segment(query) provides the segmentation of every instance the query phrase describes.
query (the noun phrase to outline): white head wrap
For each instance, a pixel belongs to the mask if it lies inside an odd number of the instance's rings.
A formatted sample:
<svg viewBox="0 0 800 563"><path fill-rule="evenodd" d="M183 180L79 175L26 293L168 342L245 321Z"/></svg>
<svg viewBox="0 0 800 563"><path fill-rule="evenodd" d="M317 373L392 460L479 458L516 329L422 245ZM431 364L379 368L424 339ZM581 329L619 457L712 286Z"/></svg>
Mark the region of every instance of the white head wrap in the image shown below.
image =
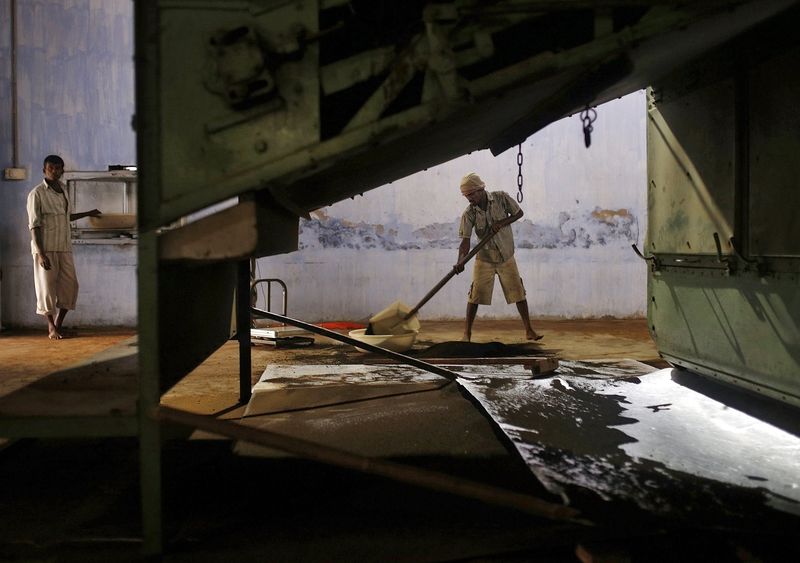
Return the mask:
<svg viewBox="0 0 800 563"><path fill-rule="evenodd" d="M460 189L463 196L480 190L485 189L485 184L476 173L470 173L463 177L460 183Z"/></svg>

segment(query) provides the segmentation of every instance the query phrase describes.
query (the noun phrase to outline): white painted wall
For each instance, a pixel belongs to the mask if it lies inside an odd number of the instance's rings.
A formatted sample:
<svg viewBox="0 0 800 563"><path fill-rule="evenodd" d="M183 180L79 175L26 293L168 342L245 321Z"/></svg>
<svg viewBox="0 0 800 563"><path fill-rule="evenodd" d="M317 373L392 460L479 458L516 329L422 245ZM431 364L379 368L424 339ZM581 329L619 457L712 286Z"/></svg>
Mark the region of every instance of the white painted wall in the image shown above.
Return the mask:
<svg viewBox="0 0 800 563"><path fill-rule="evenodd" d="M524 218L513 226L517 247L516 256L527 291L532 316L577 318L645 316L646 266L631 250L631 244L642 242L646 228L646 153L644 92L638 92L599 107L590 149L585 149L579 116L568 117L535 134L523 144ZM516 148L494 157L487 151L475 152L315 212L313 221L301 221L300 252L258 259L258 277L279 277L289 285L289 314L307 320L357 320L366 318L397 299L414 306L448 271L457 259L457 221L467 204L457 188L462 175L477 171L491 189L502 189L514 195L517 187ZM471 273L469 269L449 282L421 311L422 318L443 319L463 317ZM511 318L517 315L514 305L507 305L497 283L492 307L480 307L479 316L490 318ZM280 310L279 291L274 292L272 310Z"/></svg>

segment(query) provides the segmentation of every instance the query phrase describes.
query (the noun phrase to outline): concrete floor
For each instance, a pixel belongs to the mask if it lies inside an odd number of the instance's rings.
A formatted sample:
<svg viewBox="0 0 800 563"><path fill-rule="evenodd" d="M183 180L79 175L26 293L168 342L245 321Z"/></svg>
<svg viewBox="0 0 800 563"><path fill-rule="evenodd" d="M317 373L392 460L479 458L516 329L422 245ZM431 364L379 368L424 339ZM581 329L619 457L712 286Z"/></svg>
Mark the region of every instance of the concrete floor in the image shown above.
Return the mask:
<svg viewBox="0 0 800 563"><path fill-rule="evenodd" d="M168 561L386 561L572 561L616 554L617 560L641 561L748 560L740 554L754 552L763 560L779 560L768 539L741 537L732 544L730 536L712 531L639 529L634 521L613 529L587 529L538 519L517 512L298 459L261 459L232 455L230 442L196 434L194 440L169 440L164 446L164 495ZM84 439L80 440L21 440L0 451L0 482L13 485L0 488L0 559L15 561L137 561L139 548L138 449L134 439ZM84 360L106 347L126 341L135 334L128 330L80 330L75 337L51 343L42 331L8 331L0 334L0 397L43 376L54 368ZM570 359L634 359L659 367L665 366L650 340L644 320L599 320L573 321L537 320L534 327L545 335L540 352ZM238 404L238 343L230 341L162 397L165 404L222 418L238 418L245 408ZM396 461L556 501L534 479L516 454L496 446L474 456L410 456ZM257 381L267 364L331 364L356 363L365 357L351 347L318 340L308 348L253 347L252 382ZM518 321L476 321L474 341L525 342ZM416 348L461 338L461 322L425 322Z"/></svg>
<svg viewBox="0 0 800 563"><path fill-rule="evenodd" d="M72 337L57 341L48 341L45 330L15 330L0 332L0 364L2 371L0 382L0 398L50 373L78 363L135 335L134 329L79 329L72 332ZM588 320L535 320L534 327L546 336L540 343L541 352L575 360L585 359L632 358L657 367L665 366L649 336L645 320L592 319ZM164 403L203 414L208 414L234 407L238 401L238 344L234 341L229 341L164 396ZM315 345L307 348L276 348L266 345L254 346L252 352L252 384L257 381L269 363L310 363L317 364L359 362L364 356L348 346L317 336ZM485 320L477 319L473 333L473 342L496 341L509 344L526 342L518 320ZM416 349L442 342L460 340L464 325L459 321L423 321L422 330L415 345ZM235 409L230 416L241 414Z"/></svg>
<svg viewBox="0 0 800 563"><path fill-rule="evenodd" d="M539 344L543 353L574 359L630 358L659 367L668 365L660 358L650 337L645 319L617 320L536 320L533 326L546 336ZM236 342L227 343L165 395L163 401L167 404L204 414L214 413L233 406L238 398L238 350ZM296 363L320 364L339 363L358 363L364 356L349 346L317 336L315 345L307 348L277 349L268 345L254 346L252 353L252 384L256 382L269 363L287 364ZM473 342L487 342L494 341L510 344L526 343L520 322L515 320L478 320L474 323ZM437 343L460 340L463 332L463 323L459 321L423 321L421 332L413 349L420 349ZM231 411L231 417L240 415L240 411Z"/></svg>

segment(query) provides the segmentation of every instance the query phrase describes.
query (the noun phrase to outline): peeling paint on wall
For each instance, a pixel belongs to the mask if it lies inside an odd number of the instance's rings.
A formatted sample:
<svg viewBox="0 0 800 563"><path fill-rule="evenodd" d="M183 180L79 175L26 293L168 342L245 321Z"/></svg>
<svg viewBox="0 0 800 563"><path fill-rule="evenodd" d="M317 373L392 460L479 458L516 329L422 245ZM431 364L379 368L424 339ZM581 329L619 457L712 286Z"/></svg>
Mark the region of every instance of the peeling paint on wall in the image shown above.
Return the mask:
<svg viewBox="0 0 800 563"><path fill-rule="evenodd" d="M460 242L458 231L459 218L447 223L433 223L418 228L406 223L389 225L362 222L356 223L326 215L300 222L300 249L381 249L386 251L457 248ZM513 225L516 247L528 249L556 249L569 247L590 248L595 245L621 247L627 247L639 240L639 219L628 209L608 210L597 207L591 211L558 211L556 220L551 224L538 224L524 218Z"/></svg>

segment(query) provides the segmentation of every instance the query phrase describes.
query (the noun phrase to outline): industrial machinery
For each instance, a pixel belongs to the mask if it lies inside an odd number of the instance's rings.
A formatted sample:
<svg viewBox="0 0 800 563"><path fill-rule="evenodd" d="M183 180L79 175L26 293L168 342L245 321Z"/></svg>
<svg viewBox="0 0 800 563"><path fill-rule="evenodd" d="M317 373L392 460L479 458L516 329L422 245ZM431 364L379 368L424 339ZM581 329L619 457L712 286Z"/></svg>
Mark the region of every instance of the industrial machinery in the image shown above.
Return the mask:
<svg viewBox="0 0 800 563"><path fill-rule="evenodd" d="M100 209L103 213L103 217L88 217L73 221L71 227L74 244L111 243L127 243L136 237L136 200L137 182L135 170L120 169L106 171L66 172L63 179L67 185L71 209L76 210Z"/></svg>
<svg viewBox="0 0 800 563"><path fill-rule="evenodd" d="M793 155L800 146L797 135L800 113L793 101L800 92L800 84L793 71L800 62L800 45L787 41L795 21L787 18L750 34L655 82L649 93L648 124L648 204L649 226L645 252L649 254L648 312L651 334L661 354L674 365L800 406L800 224L795 217L800 204L797 187L800 165Z"/></svg>
<svg viewBox="0 0 800 563"><path fill-rule="evenodd" d="M450 2L338 0L222 2L167 0L137 3L137 126L139 161L139 265L140 427L146 539L151 549L158 545L159 427L151 415L162 393L228 339L237 273L240 297L248 295L248 259L297 249L298 219L308 212L474 150L488 148L497 155L553 121L639 89L650 86L649 128L649 230L642 257L649 262L648 316L654 341L669 362L796 404L800 402L800 224L793 218L800 203L796 186L799 113L795 101L800 90L796 1L786 0L688 2L645 0L574 1L458 0ZM161 230L180 218L236 196L237 204L174 229ZM239 299L240 318L247 314L245 299Z"/></svg>

